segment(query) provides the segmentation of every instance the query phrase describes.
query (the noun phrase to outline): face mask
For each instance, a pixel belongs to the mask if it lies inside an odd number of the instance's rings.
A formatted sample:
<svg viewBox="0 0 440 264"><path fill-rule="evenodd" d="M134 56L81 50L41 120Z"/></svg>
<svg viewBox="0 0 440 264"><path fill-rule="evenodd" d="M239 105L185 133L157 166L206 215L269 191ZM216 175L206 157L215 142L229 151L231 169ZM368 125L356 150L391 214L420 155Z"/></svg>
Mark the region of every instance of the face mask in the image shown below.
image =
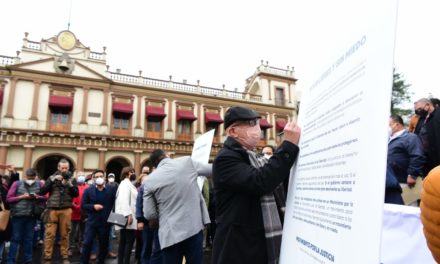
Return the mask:
<svg viewBox="0 0 440 264"><path fill-rule="evenodd" d="M391 137L393 133L392 130L392 128L390 127L388 127L388 137Z"/></svg>
<svg viewBox="0 0 440 264"><path fill-rule="evenodd" d="M103 185L104 183L104 179L102 178L96 178L95 181L96 184L99 185Z"/></svg>
<svg viewBox="0 0 440 264"><path fill-rule="evenodd" d="M240 136L239 135L238 140L246 149L250 150L254 149L261 136L261 131L260 126L256 125L255 126L246 128L239 128L245 130L246 137L242 137Z"/></svg>
<svg viewBox="0 0 440 264"><path fill-rule="evenodd" d="M89 180L86 182L90 185L91 185L95 182L93 180Z"/></svg>
<svg viewBox="0 0 440 264"><path fill-rule="evenodd" d="M116 180L114 178L108 178L108 182L112 183Z"/></svg>
<svg viewBox="0 0 440 264"><path fill-rule="evenodd" d="M419 109L415 110L415 113L421 117L425 117L428 113L428 111L424 109Z"/></svg>
<svg viewBox="0 0 440 264"><path fill-rule="evenodd" d="M129 179L131 180L129 181L135 181L136 179L136 175L134 174L132 174Z"/></svg>
<svg viewBox="0 0 440 264"><path fill-rule="evenodd" d="M28 185L32 185L35 181L36 180L27 180L25 181Z"/></svg>
<svg viewBox="0 0 440 264"><path fill-rule="evenodd" d="M266 154L264 154L264 157L267 159L269 159L273 156Z"/></svg>
<svg viewBox="0 0 440 264"><path fill-rule="evenodd" d="M81 184L85 182L85 176L79 176L78 175L77 182Z"/></svg>

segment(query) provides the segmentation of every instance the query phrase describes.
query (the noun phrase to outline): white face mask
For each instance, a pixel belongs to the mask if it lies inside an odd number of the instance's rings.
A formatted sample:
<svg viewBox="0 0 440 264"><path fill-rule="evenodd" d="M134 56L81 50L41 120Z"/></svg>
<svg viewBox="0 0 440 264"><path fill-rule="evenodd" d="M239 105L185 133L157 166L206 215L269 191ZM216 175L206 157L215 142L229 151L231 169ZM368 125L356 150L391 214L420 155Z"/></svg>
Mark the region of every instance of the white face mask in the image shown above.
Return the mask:
<svg viewBox="0 0 440 264"><path fill-rule="evenodd" d="M84 183L85 181L85 176L78 176L77 182L80 183Z"/></svg>
<svg viewBox="0 0 440 264"><path fill-rule="evenodd" d="M32 185L35 181L36 180L27 180L25 181L28 185Z"/></svg>
<svg viewBox="0 0 440 264"><path fill-rule="evenodd" d="M261 129L259 125L258 124L252 127L242 128L241 127L238 129L245 130L246 137L239 136L237 139L242 145L244 147L249 150L250 150L254 149L260 139L261 135Z"/></svg>
<svg viewBox="0 0 440 264"><path fill-rule="evenodd" d="M95 182L93 180L89 180L86 182L90 185L91 185Z"/></svg>
<svg viewBox="0 0 440 264"><path fill-rule="evenodd" d="M103 185L104 183L104 179L102 178L96 178L95 181L96 184L99 185Z"/></svg>
<svg viewBox="0 0 440 264"><path fill-rule="evenodd" d="M273 156L266 154L264 154L264 157L267 159L269 159Z"/></svg>
<svg viewBox="0 0 440 264"><path fill-rule="evenodd" d="M108 178L108 182L112 183L116 180L114 178Z"/></svg>
<svg viewBox="0 0 440 264"><path fill-rule="evenodd" d="M388 137L391 137L393 133L392 128L390 127L388 127Z"/></svg>

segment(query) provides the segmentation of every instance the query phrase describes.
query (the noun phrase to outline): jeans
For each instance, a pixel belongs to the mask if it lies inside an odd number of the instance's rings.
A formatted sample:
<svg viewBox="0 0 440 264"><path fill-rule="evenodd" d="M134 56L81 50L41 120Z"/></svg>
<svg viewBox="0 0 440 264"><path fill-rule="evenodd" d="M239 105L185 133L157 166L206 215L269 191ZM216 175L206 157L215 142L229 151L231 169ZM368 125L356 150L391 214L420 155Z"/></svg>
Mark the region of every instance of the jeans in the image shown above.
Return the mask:
<svg viewBox="0 0 440 264"><path fill-rule="evenodd" d="M148 225L145 225L144 229L142 232L142 243L141 260L141 264L161 264L162 262L162 255L159 241L158 236L158 229L151 229L146 226Z"/></svg>
<svg viewBox="0 0 440 264"><path fill-rule="evenodd" d="M81 242L81 235L79 225L80 227L81 221L82 220L71 220L71 230L69 236L69 246L70 248L74 248L79 244L77 244L80 240Z"/></svg>
<svg viewBox="0 0 440 264"><path fill-rule="evenodd" d="M12 235L7 262L8 264L12 264L16 262L16 258L18 247L21 245L23 248L23 263L32 263L33 243L34 232L34 228L36 224L36 219L31 216L13 216L11 220L12 226Z"/></svg>
<svg viewBox="0 0 440 264"><path fill-rule="evenodd" d="M135 230L127 229L121 229L120 232L120 240L118 252L118 264L128 264L132 263L130 261L131 253L133 246L135 238Z"/></svg>
<svg viewBox="0 0 440 264"><path fill-rule="evenodd" d="M180 264L183 260L184 255L186 259L186 263L195 264L202 264L203 260L203 229L199 233L176 244L163 249L162 248L163 264Z"/></svg>
<svg viewBox="0 0 440 264"><path fill-rule="evenodd" d="M1 242L0 243L0 264L3 260L3 255L5 247L5 242L3 241Z"/></svg>
<svg viewBox="0 0 440 264"><path fill-rule="evenodd" d="M107 255L108 251L109 236L110 230L110 226L106 224L97 225L93 223L86 223L84 238L83 248L80 260L80 263L83 264L89 263L89 260L93 244L95 244L95 236L98 235L99 247L99 252L97 260L97 264L103 264Z"/></svg>

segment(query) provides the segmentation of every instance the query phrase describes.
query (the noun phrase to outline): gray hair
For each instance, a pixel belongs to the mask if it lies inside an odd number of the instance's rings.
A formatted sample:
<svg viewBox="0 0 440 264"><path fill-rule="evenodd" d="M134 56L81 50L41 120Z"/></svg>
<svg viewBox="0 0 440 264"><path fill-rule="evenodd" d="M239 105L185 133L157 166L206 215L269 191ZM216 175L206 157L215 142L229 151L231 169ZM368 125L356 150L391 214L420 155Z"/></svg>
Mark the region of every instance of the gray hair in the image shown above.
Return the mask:
<svg viewBox="0 0 440 264"><path fill-rule="evenodd" d="M426 98L423 98L419 99L419 100L415 102L415 104L420 103L428 104L432 105L432 103L430 99Z"/></svg>

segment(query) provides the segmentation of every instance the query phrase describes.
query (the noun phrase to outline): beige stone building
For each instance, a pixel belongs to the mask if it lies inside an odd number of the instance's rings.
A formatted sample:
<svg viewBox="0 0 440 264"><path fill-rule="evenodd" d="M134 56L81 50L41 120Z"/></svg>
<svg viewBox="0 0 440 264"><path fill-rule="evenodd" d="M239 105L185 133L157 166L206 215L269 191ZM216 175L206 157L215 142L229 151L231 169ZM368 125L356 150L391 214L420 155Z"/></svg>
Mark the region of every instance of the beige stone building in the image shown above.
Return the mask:
<svg viewBox="0 0 440 264"><path fill-rule="evenodd" d="M26 32L21 49L14 57L0 55L0 164L14 164L20 172L31 167L36 168L43 178L55 171L57 161L62 157L68 159L74 169L88 172L98 168L118 174L123 166L133 166L139 174L141 166L148 163L148 155L154 148L161 148L177 156L187 155L191 153L194 139L210 129L217 129L211 155L214 157L224 139L223 115L229 107L239 105L250 107L259 112L263 118L261 124L263 134L259 145L277 143L277 132L281 131L286 121L295 120L298 103L295 86L297 80L294 75L293 68L279 69L262 62L253 75L246 80L246 86L243 92L207 87L199 83L191 84L174 81L170 75L170 80L161 80L143 76L141 72L137 76L110 71L106 63L106 50L95 52L80 42L71 31L62 31L58 35L39 41L30 41Z"/></svg>

